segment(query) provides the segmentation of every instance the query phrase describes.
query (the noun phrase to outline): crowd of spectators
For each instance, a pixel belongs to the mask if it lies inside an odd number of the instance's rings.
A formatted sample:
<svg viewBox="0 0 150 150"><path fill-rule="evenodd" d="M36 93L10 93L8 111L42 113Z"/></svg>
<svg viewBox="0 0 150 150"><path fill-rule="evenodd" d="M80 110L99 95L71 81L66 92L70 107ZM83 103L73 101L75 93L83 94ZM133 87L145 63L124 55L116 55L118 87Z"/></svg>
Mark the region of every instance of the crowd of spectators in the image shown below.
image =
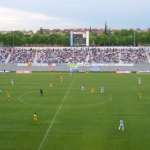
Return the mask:
<svg viewBox="0 0 150 150"><path fill-rule="evenodd" d="M37 60L35 60L39 63L77 63L86 62L86 57L88 54L88 50L86 49L73 49L65 48L63 49L51 49L43 50L39 50L37 56Z"/></svg>
<svg viewBox="0 0 150 150"><path fill-rule="evenodd" d="M13 51L9 60L9 63L32 63L34 60L36 51L31 49L17 49L13 50Z"/></svg>
<svg viewBox="0 0 150 150"><path fill-rule="evenodd" d="M0 63L5 63L8 56L11 52L11 49L0 49Z"/></svg>
<svg viewBox="0 0 150 150"><path fill-rule="evenodd" d="M118 53L120 53L120 50L119 50L115 48L114 49L108 48L96 48L94 49L90 49L89 56L89 61L87 62L92 63L119 63L119 57Z"/></svg>
<svg viewBox="0 0 150 150"><path fill-rule="evenodd" d="M12 50L10 49L0 49L0 63L5 63L9 54L11 53L11 56L8 62L11 63L31 63L35 60L36 63L78 63L87 62L87 59L89 63L149 63L148 59L148 55L150 58L150 51L142 48L94 48L90 47L92 48L64 48L58 49L60 48L55 49L51 48L43 49L37 49L37 57L35 57L36 55L36 49L28 49L20 48Z"/></svg>
<svg viewBox="0 0 150 150"><path fill-rule="evenodd" d="M147 53L146 55L146 50L142 48L131 48L129 49L121 49L121 59L123 63L138 63L136 64L143 63L149 63L148 60Z"/></svg>

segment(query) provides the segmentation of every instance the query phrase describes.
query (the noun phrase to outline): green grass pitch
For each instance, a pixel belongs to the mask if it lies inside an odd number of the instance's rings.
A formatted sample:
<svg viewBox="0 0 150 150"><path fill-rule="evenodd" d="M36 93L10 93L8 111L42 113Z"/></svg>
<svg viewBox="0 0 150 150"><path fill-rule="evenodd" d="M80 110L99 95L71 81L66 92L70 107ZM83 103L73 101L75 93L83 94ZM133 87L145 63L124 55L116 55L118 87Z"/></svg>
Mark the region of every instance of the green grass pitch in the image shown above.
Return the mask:
<svg viewBox="0 0 150 150"><path fill-rule="evenodd" d="M150 133L149 135L150 127L150 74L126 74L104 73L73 73L71 77L69 73L34 72L31 74L20 74L12 73L4 75L0 73L0 89L3 91L0 94L0 150L79 150L150 150ZM125 127L124 131L118 131L121 117L123 117ZM33 125L33 116L36 111L37 115L38 125ZM104 85L105 93L101 94L100 90L102 85ZM138 98L138 92L141 92L142 98L141 102ZM10 101L7 100L7 94L8 90L10 93ZM92 95L90 90L93 85L94 89L94 94ZM83 82L85 86L85 90L83 92L81 86ZM40 88L43 88L43 96L40 95ZM141 78L141 83L139 86L138 79L139 75ZM11 78L14 78L14 85L11 85ZM51 82L54 84L51 90L49 84ZM63 82L61 82L60 78L61 74L63 77Z"/></svg>

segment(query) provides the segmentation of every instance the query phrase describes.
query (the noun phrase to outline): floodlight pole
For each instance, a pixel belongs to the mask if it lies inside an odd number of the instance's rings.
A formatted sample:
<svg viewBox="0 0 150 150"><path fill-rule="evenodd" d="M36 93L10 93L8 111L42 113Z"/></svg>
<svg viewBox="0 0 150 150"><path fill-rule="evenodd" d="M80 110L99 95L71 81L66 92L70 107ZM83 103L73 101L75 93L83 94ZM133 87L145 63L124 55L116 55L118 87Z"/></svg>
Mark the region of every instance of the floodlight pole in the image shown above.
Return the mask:
<svg viewBox="0 0 150 150"><path fill-rule="evenodd" d="M135 46L135 31L134 33L134 48Z"/></svg>
<svg viewBox="0 0 150 150"><path fill-rule="evenodd" d="M14 48L14 31L13 33L13 50Z"/></svg>

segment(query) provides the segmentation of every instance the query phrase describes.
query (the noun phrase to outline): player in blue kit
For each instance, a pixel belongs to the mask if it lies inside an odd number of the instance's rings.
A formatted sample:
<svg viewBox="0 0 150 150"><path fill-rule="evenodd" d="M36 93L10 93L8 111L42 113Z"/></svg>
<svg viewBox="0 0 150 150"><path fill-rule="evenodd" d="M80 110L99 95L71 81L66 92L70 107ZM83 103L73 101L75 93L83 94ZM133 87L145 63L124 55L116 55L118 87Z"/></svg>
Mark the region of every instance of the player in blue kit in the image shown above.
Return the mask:
<svg viewBox="0 0 150 150"><path fill-rule="evenodd" d="M13 86L13 79L11 79L11 83Z"/></svg>
<svg viewBox="0 0 150 150"><path fill-rule="evenodd" d="M139 84L141 84L141 79L139 75Z"/></svg>
<svg viewBox="0 0 150 150"><path fill-rule="evenodd" d="M70 70L70 76L72 76L72 70Z"/></svg>
<svg viewBox="0 0 150 150"><path fill-rule="evenodd" d="M85 90L83 82L82 85L82 92L83 90L84 88Z"/></svg>
<svg viewBox="0 0 150 150"><path fill-rule="evenodd" d="M104 93L104 86L102 84L101 89L101 94Z"/></svg>
<svg viewBox="0 0 150 150"><path fill-rule="evenodd" d="M122 126L122 131L124 131L124 123L123 118L121 118L120 123L119 129L118 129L119 131Z"/></svg>

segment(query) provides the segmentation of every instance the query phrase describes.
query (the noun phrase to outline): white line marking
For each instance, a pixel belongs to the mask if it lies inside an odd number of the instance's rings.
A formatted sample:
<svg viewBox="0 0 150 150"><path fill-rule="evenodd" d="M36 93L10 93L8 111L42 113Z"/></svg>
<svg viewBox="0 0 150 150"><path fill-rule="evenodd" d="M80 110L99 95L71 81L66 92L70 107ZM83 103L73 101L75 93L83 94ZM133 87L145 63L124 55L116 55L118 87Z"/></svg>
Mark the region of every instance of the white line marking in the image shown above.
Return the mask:
<svg viewBox="0 0 150 150"><path fill-rule="evenodd" d="M51 128L56 117L59 112L60 109L65 99L66 98L69 91L74 81L76 76L75 76L66 94L60 106L59 107L57 112L53 119L52 123L50 125L44 138L40 145L40 146L38 150L40 150L42 146L42 145L44 142Z"/></svg>
<svg viewBox="0 0 150 150"><path fill-rule="evenodd" d="M106 92L104 92L107 93L110 96L110 99L106 101L103 102L100 102L100 103L90 104L90 105L83 105L83 106L66 106L66 107L62 107L62 108L88 107L89 106L99 105L99 104L102 104L111 101L111 95L109 93ZM40 106L40 107L53 107L53 108L58 108L57 106L44 106L44 105L35 105L35 104L26 103L26 102L24 102L23 100L21 100L21 97L29 93L31 93L35 91L30 91L30 92L28 92L20 96L18 99L20 100L21 102L23 102L24 104L27 104L27 105L32 105L32 106ZM35 90L36 91L36 90Z"/></svg>

